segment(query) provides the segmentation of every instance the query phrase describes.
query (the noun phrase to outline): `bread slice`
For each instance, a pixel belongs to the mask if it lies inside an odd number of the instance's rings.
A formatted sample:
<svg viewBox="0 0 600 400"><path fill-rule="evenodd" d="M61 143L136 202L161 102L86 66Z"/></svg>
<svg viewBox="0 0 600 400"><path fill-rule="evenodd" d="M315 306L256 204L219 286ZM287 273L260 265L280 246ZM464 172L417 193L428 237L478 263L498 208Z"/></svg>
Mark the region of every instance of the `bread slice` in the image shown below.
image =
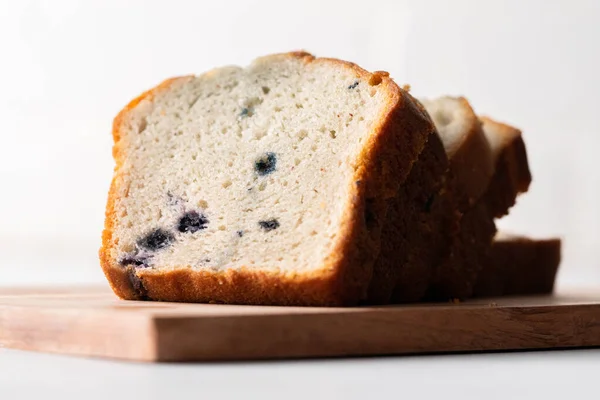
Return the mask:
<svg viewBox="0 0 600 400"><path fill-rule="evenodd" d="M426 145L412 169L406 181L400 188L399 194L391 200L383 230L381 244L381 252L374 266L374 275L369 288L368 304L389 304L395 289L398 293L395 301L412 302L421 300L428 286L433 266L439 256L438 252L432 251L432 246L442 247L442 243L449 240L447 234L436 225L453 213L452 204L440 200L440 191L444 185L448 166L448 161L442 143L436 131L432 130Z"/></svg>
<svg viewBox="0 0 600 400"><path fill-rule="evenodd" d="M487 213L484 206L477 203L489 185L494 172L492 152L479 120L472 107L465 98L442 97L434 100L424 100L423 104L433 119L443 143L450 165L448 176L441 203L446 205L433 225L442 231L445 242L437 238L437 243L441 243L441 247L433 247L437 255L433 267L433 272L425 299L435 300L456 297L462 298L470 295L478 272L481 268L482 251L489 246L495 231L494 220L486 217ZM400 301L407 300L402 296L402 292L408 290L409 282L403 285L399 282L394 298ZM471 214L471 218L464 218L465 214Z"/></svg>
<svg viewBox="0 0 600 400"><path fill-rule="evenodd" d="M496 232L494 218L508 214L509 210L515 203L518 195L527 191L531 181L526 151L521 132L517 129L508 125L497 122L488 117L481 117L483 132L492 152L492 159L494 163L494 173L484 193L474 206L462 216L459 234L452 253L440 268L446 271L449 278L454 278L451 283L446 285L447 289L431 293L433 298L439 300L445 297L453 297L464 298L471 296L480 273L485 273L492 263L489 259L491 255L492 240ZM469 273L466 277L454 270Z"/></svg>
<svg viewBox="0 0 600 400"><path fill-rule="evenodd" d="M560 264L561 256L561 242L560 238L533 239L522 236L499 233L494 240L491 250L491 255L489 263L481 273L475 287L474 296L479 297L489 297L505 295L522 295L547 294L553 291L557 272Z"/></svg>
<svg viewBox="0 0 600 400"><path fill-rule="evenodd" d="M471 220L470 224L474 224L479 228L491 225L489 221L508 214L510 208L514 205L519 194L527 191L532 180L528 164L528 160L525 146L520 130L511 126L497 122L488 117L481 117L484 133L492 149L495 165L495 172L485 193L480 202L487 210L488 214L485 220L471 212L464 215L463 220ZM488 248L481 246L476 254L477 259L483 269L478 273L483 277L478 278L474 290L476 296L480 290L485 294L494 295L492 282L489 277L494 276L495 260L495 247L504 248L496 241ZM470 233L486 239L495 232L489 230ZM499 238L505 238L502 234Z"/></svg>
<svg viewBox="0 0 600 400"><path fill-rule="evenodd" d="M485 136L490 144L495 162L495 174L484 196L484 201L487 205L493 217L499 218L509 213L509 209L514 205L518 195L527 191L532 179L528 163L526 148L520 130L508 125L484 116L481 119Z"/></svg>
<svg viewBox="0 0 600 400"><path fill-rule="evenodd" d="M481 197L486 190L494 171L494 165L492 151L484 133L482 124L469 103L464 97L455 97L445 96L433 100L425 99L421 100L434 122L440 136L450 163L450 168L453 178L450 183L460 212L465 212Z"/></svg>
<svg viewBox="0 0 600 400"><path fill-rule="evenodd" d="M258 58L248 68L223 67L201 75L171 79L132 101L115 119L113 129L116 167L107 205L103 243L100 253L102 268L116 294L125 299L289 305L353 305L365 298L372 275L388 204L407 177L433 128L431 120L413 100L384 73L370 73L355 65L335 59L316 58L306 53L289 53Z"/></svg>

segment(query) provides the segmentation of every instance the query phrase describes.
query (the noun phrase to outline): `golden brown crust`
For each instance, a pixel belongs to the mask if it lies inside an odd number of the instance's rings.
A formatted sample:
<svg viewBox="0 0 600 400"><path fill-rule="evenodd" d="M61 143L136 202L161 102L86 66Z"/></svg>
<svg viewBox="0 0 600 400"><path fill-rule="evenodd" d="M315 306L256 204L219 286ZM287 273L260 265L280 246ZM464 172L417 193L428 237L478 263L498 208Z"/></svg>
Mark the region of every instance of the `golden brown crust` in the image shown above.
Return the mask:
<svg viewBox="0 0 600 400"><path fill-rule="evenodd" d="M556 276L561 258L561 240L557 238L537 240L521 237L507 239L495 240L492 246L489 263L480 275L475 289L474 296L479 297L489 297L505 295L520 295L547 294L553 291Z"/></svg>
<svg viewBox="0 0 600 400"><path fill-rule="evenodd" d="M528 163L528 159L525 145L521 133L518 129L502 123L497 122L487 117L480 118L484 124L489 125L499 134L503 136L506 143L497 158L496 163L496 170L488 189L484 195L485 201L494 218L499 218L509 213L509 209L515 204L518 195L527 191L532 179Z"/></svg>
<svg viewBox="0 0 600 400"><path fill-rule="evenodd" d="M147 270L138 270L138 275L142 282L147 298L156 300L182 302L214 302L232 304L279 305L316 306L337 306L346 304L346 298L348 292L343 285L337 284L339 275L335 270L328 274L322 271L292 275L285 275L277 272L259 271L248 268L244 268L237 270L228 270L219 272L195 270L188 268L180 268L167 271Z"/></svg>
<svg viewBox="0 0 600 400"><path fill-rule="evenodd" d="M353 305L366 296L367 287L372 275L374 262L379 250L379 238L387 206L387 200L396 195L398 188L406 179L414 161L425 145L429 130L418 130L430 123L428 116L385 74L379 73L375 82L389 94L387 107L360 155L353 182L347 194L349 200L337 241L322 268L308 272L292 274L246 268L217 272L180 267L160 270L124 268L110 257L110 250L115 244L112 235L115 217L114 203L121 185L120 167L124 157L120 141L120 131L129 113L143 100L149 100L181 78L170 80L132 101L116 118L113 128L116 168L108 199L103 244L100 254L102 268L115 293L123 299L145 299L190 302L204 302L211 301L244 304L310 305L314 306ZM357 76L369 81L374 76L354 64L334 59L315 58L308 53L298 52L269 56L301 58L305 63L322 62L353 70Z"/></svg>

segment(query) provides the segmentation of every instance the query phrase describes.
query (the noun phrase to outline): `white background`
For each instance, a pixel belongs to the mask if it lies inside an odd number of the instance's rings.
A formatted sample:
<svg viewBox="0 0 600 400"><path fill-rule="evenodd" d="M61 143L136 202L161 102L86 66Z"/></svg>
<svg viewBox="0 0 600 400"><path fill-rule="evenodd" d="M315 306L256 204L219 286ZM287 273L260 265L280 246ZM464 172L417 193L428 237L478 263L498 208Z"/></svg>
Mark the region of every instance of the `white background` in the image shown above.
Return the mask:
<svg viewBox="0 0 600 400"><path fill-rule="evenodd" d="M97 260L106 196L113 168L110 129L113 116L131 99L169 76L201 72L225 64L248 64L255 56L304 48L316 55L349 59L370 70L385 69L400 83L410 83L417 96L465 95L478 111L518 126L524 131L534 180L529 193L522 197L510 216L500 221L501 228L542 237L560 235L566 240L560 284L600 284L600 159L597 150L600 140L597 94L600 90L600 1L474 1L376 1L372 0L312 1L22 1L0 0L0 284L104 281ZM43 398L188 398L367 399L371 398L560 399L597 392L598 351L358 359L282 363L161 365L110 362L0 350L0 399Z"/></svg>
<svg viewBox="0 0 600 400"><path fill-rule="evenodd" d="M541 236L561 235L565 240L561 283L600 283L600 205L600 163L597 151L600 140L597 94L600 90L600 2L596 1L250 1L5 1L0 4L0 283L103 281L97 260L106 196L112 172L110 127L113 116L133 97L170 76L200 72L225 64L248 64L255 56L303 48L317 55L349 59L370 70L385 69L400 83L410 83L417 96L465 95L478 111L522 128L527 145L534 181L531 188L500 226L513 231Z"/></svg>
<svg viewBox="0 0 600 400"><path fill-rule="evenodd" d="M5 400L52 400L56 399L97 400L197 400L322 400L419 400L424 399L447 400L585 400L598 398L597 380L600 349L575 351L442 356L387 357L351 359L284 361L245 363L163 364L120 363L28 353L0 349L0 389Z"/></svg>

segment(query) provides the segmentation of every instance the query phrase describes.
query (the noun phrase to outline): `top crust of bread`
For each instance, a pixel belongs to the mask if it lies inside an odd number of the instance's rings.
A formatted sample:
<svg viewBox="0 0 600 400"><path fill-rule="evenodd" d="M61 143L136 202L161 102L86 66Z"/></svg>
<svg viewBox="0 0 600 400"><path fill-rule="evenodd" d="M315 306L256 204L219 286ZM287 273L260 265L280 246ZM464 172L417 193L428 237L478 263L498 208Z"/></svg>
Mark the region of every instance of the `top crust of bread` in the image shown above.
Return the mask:
<svg viewBox="0 0 600 400"><path fill-rule="evenodd" d="M188 302L215 302L247 304L308 305L317 306L354 305L364 298L370 281L374 262L379 250L379 237L385 216L388 200L397 194L399 186L405 181L431 130L432 122L416 103L383 72L370 73L351 63L329 58L316 58L302 51L259 58L255 63L268 63L275 59L290 58L298 59L307 64L320 63L352 71L359 78L384 91L388 100L361 151L353 180L356 184L348 188L346 205L337 239L323 265L308 271L277 271L246 267L216 271L187 268L151 269L136 269L131 266L122 267L110 252L116 244L114 234L116 216L115 201L122 191L123 179L121 168L127 156L121 136L134 116L144 113L143 105L162 95L176 85L183 85L195 77L187 76L167 80L155 88L144 93L128 104L116 117L113 124L115 171L108 198L100 259L103 270L114 291L120 298ZM373 226L365 227L365 212L372 213Z"/></svg>

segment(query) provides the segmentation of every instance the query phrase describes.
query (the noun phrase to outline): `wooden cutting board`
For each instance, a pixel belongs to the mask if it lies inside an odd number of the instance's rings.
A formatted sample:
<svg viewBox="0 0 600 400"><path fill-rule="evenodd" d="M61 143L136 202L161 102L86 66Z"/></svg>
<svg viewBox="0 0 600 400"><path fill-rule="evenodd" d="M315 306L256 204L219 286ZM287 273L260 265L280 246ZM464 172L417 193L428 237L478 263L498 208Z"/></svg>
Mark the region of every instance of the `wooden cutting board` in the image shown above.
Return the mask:
<svg viewBox="0 0 600 400"><path fill-rule="evenodd" d="M552 296L475 300L458 304L441 304L348 308L309 308L241 306L121 301L106 287L73 287L69 288L0 289L0 346L37 351L147 361L226 360L458 352L563 348L600 346L600 290L559 294Z"/></svg>

